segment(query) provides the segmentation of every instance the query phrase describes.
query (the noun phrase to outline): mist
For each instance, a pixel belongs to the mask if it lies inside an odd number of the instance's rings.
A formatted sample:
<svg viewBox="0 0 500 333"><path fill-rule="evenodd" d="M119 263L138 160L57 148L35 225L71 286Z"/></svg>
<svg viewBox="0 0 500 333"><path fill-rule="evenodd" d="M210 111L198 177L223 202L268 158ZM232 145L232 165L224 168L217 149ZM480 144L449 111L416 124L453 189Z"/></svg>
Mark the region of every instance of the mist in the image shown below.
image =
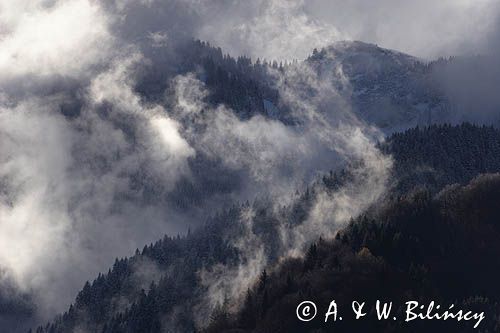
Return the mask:
<svg viewBox="0 0 500 333"><path fill-rule="evenodd" d="M424 57L485 53L497 56L498 46L486 43L497 35L498 9L491 1L445 1L438 4L425 1L402 7L398 1L381 1L374 10L374 3L325 1L190 1L121 0L15 1L0 0L0 245L0 286L6 285L2 298L26 298L33 306L37 321L46 320L69 305L84 282L107 269L116 257L132 255L134 250L166 234L175 235L202 224L203 218L230 202L269 197L272 204L292 203L294 191L328 170L351 163L360 163L353 181L334 193L318 192L310 218L298 228L282 228L282 256L294 255L318 235L331 235L384 194L392 161L377 150L376 143L384 138L379 130L356 116L343 93L351 88L340 67L326 69L319 74L316 67L304 61L282 72L269 70L275 89L297 123L293 127L269 116L256 115L244 120L226 105L211 106L206 100L210 93L198 73L179 73L176 46L193 37L209 41L231 55L274 60L305 59L313 50L340 40L364 40ZM225 297L240 295L268 262L261 251L262 243L251 231L252 213L250 209L243 218L248 232L243 238L234 240L235 247L251 251L242 253L248 265L236 268L214 267L211 272L199 272L210 291L208 299L212 307ZM476 85L474 90L456 82L473 82L485 72L465 71L461 62L436 72L436 80L450 99L468 110L478 106L488 120L496 115L497 95L489 87L498 87L498 75L488 75L484 85ZM215 161L222 171L237 175L237 184L227 193L218 194L189 209L180 210L168 200L181 181L197 181L190 164L196 157ZM169 92L161 92L156 100L144 97L136 89L144 73L164 70ZM494 56L482 64L498 67Z"/></svg>

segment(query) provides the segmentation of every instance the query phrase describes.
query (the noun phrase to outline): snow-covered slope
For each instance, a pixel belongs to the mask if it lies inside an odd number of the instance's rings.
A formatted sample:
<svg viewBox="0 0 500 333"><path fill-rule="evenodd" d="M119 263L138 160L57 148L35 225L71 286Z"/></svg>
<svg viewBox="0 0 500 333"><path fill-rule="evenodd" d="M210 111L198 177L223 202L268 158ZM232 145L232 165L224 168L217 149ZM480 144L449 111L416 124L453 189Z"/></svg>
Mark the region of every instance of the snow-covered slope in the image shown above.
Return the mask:
<svg viewBox="0 0 500 333"><path fill-rule="evenodd" d="M360 118L381 128L387 133L417 125L425 125L446 120L449 109L445 100L433 83L429 74L429 66L425 61L400 52L382 48L376 45L357 41L340 41L314 54L306 60L317 69L321 75L325 75L324 71L336 70L336 77L342 75L344 80L348 85L348 89L344 89L344 95L351 101L356 113Z"/></svg>

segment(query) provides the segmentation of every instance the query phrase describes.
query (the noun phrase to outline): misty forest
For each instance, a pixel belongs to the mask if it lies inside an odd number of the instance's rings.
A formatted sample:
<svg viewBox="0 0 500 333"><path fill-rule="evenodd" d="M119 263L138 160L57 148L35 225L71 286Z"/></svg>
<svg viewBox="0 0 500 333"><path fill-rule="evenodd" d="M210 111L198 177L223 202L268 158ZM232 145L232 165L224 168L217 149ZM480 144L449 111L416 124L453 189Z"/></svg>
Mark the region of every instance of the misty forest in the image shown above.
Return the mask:
<svg viewBox="0 0 500 333"><path fill-rule="evenodd" d="M258 0L254 1L140 0L0 0L0 333L319 332L500 332L500 43L500 3L494 0L396 1ZM314 301L317 312L305 321L299 305L304 301ZM392 303L390 317L378 318L377 301ZM418 303L422 316L408 320L408 301ZM324 318L334 301L342 318ZM353 310L358 301L367 303L360 319ZM455 314L444 320L438 316L446 310Z"/></svg>

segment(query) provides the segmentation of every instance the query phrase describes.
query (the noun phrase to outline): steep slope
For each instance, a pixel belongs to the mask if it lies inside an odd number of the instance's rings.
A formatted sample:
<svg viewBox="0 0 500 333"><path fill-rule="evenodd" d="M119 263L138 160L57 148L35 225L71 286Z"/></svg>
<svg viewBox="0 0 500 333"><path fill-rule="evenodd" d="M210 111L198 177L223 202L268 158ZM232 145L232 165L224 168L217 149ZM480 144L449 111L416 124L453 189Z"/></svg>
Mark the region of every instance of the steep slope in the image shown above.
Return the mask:
<svg viewBox="0 0 500 333"><path fill-rule="evenodd" d="M207 100L213 106L224 104L235 110L241 118L247 118L257 114L266 114L265 101L278 105L278 93L273 84L272 79L267 72L267 67L272 68L272 64L253 63L251 59L244 56L234 58L222 52L221 48L215 47L206 42L195 40L190 40L166 47L155 47L147 53L152 54L151 65L141 75L141 79L137 85L137 91L148 100L164 101L165 91L169 92L170 80L177 75L185 75L191 72L206 85L210 92Z"/></svg>
<svg viewBox="0 0 500 333"><path fill-rule="evenodd" d="M320 50L316 50L304 62L315 70L319 79L334 79L342 84L337 87L339 92L347 101L361 120L378 127L388 134L420 125L425 126L435 123L449 123L456 124L465 121L482 124L498 125L498 100L495 92L499 85L496 60L489 57L467 57L431 60L420 59L404 53L359 41L340 41ZM196 72L199 78L204 81L213 93L210 99L214 104L224 103L230 106L243 117L250 117L257 113L288 122L293 122L277 86L276 73L282 73L300 66L300 62L284 63L252 61L244 56L235 59L223 54L221 50L202 42L191 42L183 45L174 53L183 61L176 69L176 73ZM166 81L164 72L161 79L153 79L144 91L147 95L156 90L161 94ZM155 70L150 78L160 74ZM334 107L330 112L336 112Z"/></svg>
<svg viewBox="0 0 500 333"><path fill-rule="evenodd" d="M354 221L332 241L320 240L309 248L303 259L288 260L273 272L262 275L260 281L249 291L242 309L236 314L230 315L221 310L207 332L350 332L354 331L377 332L475 332L497 332L500 324L497 314L499 309L500 247L498 242L500 228L497 204L500 199L500 174L480 176L465 186L453 186L445 189L435 197L424 191L415 192L388 204L375 216L362 216ZM428 304L432 301L446 309L453 303L456 310L484 312L485 320L460 321L454 320L416 320L405 323L405 301L416 300L422 304ZM302 300L313 300L318 307L319 315L310 322L299 321L295 315L295 308ZM392 314L400 320L377 320L374 308L377 299L394 302ZM324 315L331 300L336 300L343 321L324 323ZM365 301L367 317L356 321L350 309L352 300ZM431 314L443 312L435 309ZM477 330L473 326L479 322Z"/></svg>
<svg viewBox="0 0 500 333"><path fill-rule="evenodd" d="M420 125L426 125L454 120L452 109L442 87L437 83L432 71L436 66L428 62L397 51L385 49L373 44L356 41L335 42L331 46L315 52L304 62L316 70L319 79L327 78L331 75L347 85L337 87L342 96L347 99L360 119L381 128L388 133ZM214 105L223 103L236 110L241 117L248 118L256 114L261 114L287 122L291 119L286 105L282 103L276 80L276 74L300 65L300 62L284 63L253 61L245 56L236 59L224 54L221 49L199 41L189 41L177 46L172 51L168 48L156 48L150 71L145 72L137 88L142 95L151 99L161 100L165 91L168 87L168 79L176 75L192 72L207 85L211 92L208 100Z"/></svg>
<svg viewBox="0 0 500 333"><path fill-rule="evenodd" d="M158 325L175 330L193 330L195 326L192 309L202 303L207 291L207 286L201 283L200 271L220 264L227 268L237 267L242 259L242 249L236 246L234 240L248 236L241 215L251 206L256 213L251 235L260 237L267 246L266 254L270 259L268 263L272 264L280 246L279 228L282 221L299 225L308 217L316 191L324 186L328 189L335 189L350 178L348 170L327 174L309 189L304 189L295 203L277 212L264 200L249 204L238 205L209 219L205 226L182 238L165 238L155 244L147 246L132 258L118 260L110 272L100 276L92 283L85 286L68 312L51 324L39 328L37 332L70 332L77 327L86 329L92 332L155 332ZM429 128L415 129L391 136L382 148L395 158L394 179L400 179L399 183L394 184L392 195L396 199L418 186L427 187L429 192L423 197L429 205L433 205L431 197L446 185L456 183L466 183L479 174L486 172L500 172L500 156L493 147L500 145L500 131L493 128L473 126L467 124L460 126L433 126ZM351 227L349 232L352 246L360 247L364 237L357 228ZM372 240L385 250L385 255L398 256L396 252L391 254L392 243L384 243L386 238ZM391 240L398 231L397 218L391 217ZM401 241L398 245L405 254L410 248L404 250L406 242ZM420 196L408 197L412 207ZM206 323L210 314L203 312L202 317ZM468 144L458 149L456 144L463 141ZM419 236L424 240L426 229L422 229ZM475 156L475 164L470 161L471 155ZM358 232L355 240L353 235L356 228ZM399 264L404 265L405 256ZM454 163L448 162L453 157Z"/></svg>

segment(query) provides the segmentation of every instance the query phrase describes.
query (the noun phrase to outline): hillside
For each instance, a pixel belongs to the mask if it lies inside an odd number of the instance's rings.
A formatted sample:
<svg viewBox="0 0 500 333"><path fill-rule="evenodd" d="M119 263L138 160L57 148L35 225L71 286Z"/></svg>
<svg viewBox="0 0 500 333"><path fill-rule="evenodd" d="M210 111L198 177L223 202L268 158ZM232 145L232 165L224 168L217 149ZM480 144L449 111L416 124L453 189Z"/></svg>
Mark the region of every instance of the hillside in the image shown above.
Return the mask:
<svg viewBox="0 0 500 333"><path fill-rule="evenodd" d="M381 144L381 150L395 157L394 172L397 181L393 184L395 192L404 193L417 186L424 187L435 193L447 185L455 183L465 184L479 174L499 172L500 138L498 130L490 126L475 126L469 123L464 123L458 126L444 125L433 125L429 127L412 128L400 133L394 133L385 143Z"/></svg>
<svg viewBox="0 0 500 333"><path fill-rule="evenodd" d="M484 311L485 318L476 329L482 332L497 332L500 324L497 315L499 307L500 248L498 242L500 231L497 204L500 199L500 174L480 176L464 186L453 186L443 189L436 197L425 191L417 191L386 204L378 215L361 215L331 241L320 240L310 246L303 259L288 260L271 272L263 273L258 283L249 290L244 304L237 314L228 314L221 309L206 332L346 332L359 331L382 332L473 332L476 321L466 322L429 320L405 322L405 302L412 299L427 304L432 301L445 307L453 303L457 309ZM296 306L303 300L313 300L321 313L310 322L300 322L294 314ZM394 302L393 314L400 319L376 321L374 307L377 299ZM343 317L342 321L324 323L324 314L331 300L336 301ZM369 316L363 320L355 320L350 308L352 300L361 300L370 304L365 308Z"/></svg>
<svg viewBox="0 0 500 333"><path fill-rule="evenodd" d="M443 89L433 75L433 69L451 66L452 62L436 62L439 66L397 51L386 49L373 44L356 41L344 41L334 43L328 47L315 51L304 63L312 67L316 72L319 80L326 79L332 76L336 79L347 82L347 86L339 87L341 95L349 102L360 119L381 128L388 133L416 126L459 120L453 115L454 111ZM224 54L222 50L207 43L198 41L189 41L177 46L174 50L155 48L155 57L149 71L143 74L137 88L140 93L148 98L161 99L164 91L168 86L168 79L175 75L193 72L207 85L211 92L208 100L214 105L222 103L234 109L244 119L256 114L261 114L287 122L291 121L287 105L282 102L274 71L283 72L300 66L300 62L279 63L271 59L267 61L255 60L243 56L236 59Z"/></svg>
<svg viewBox="0 0 500 333"><path fill-rule="evenodd" d="M238 265L244 257L241 249L234 245L234 239L248 236L241 214L251 207L256 212L251 233L261 238L266 246L266 255L271 259L280 253L280 221L297 224L303 223L307 218L316 194L323 187L333 190L349 179L349 171L337 171L325 176L311 187L302 191L294 204L277 212L263 199L250 204L239 204L208 219L204 226L184 237L176 238L166 237L157 243L146 246L132 258L118 260L109 272L98 277L94 282L85 285L70 310L50 325L38 328L38 332L69 332L76 327L85 328L92 332L154 332L159 325L173 329L191 330L195 328L193 317L189 315L204 297L208 287L200 285L200 270L219 264L225 265L229 269ZM498 177L484 177L465 188L452 187L433 198L446 185L457 183L465 184L478 175L487 172L500 172L500 156L493 147L500 145L500 131L489 127L481 127L466 124L459 126L435 126L410 130L392 135L383 146L384 151L393 155L395 162L393 178L399 180L395 184L386 204L375 209L371 214L381 214L374 217L359 218L340 234L349 242L338 250L350 260L363 246L367 246L374 255L391 256L392 264L408 269L411 262L421 265L433 251L420 253L423 244L433 250L441 240L450 240L446 236L446 223L438 208L446 201L453 219L467 197L467 193L479 193L486 187L489 196L496 195L494 191ZM155 272L153 284L140 273L143 269ZM419 204L424 205L423 211L417 210L410 222L399 225L397 221L406 221ZM480 228L488 228L494 216L485 215ZM435 220L443 225L438 234L429 225ZM322 250L340 246L338 242L320 245ZM469 144L457 150L456 141L465 139ZM494 214L487 206L476 211ZM480 204L491 204L495 198L488 199ZM453 163L443 156L453 156ZM419 225L418 230L410 229L412 225ZM472 153L475 157L473 164L469 159ZM358 270L372 269L361 265ZM488 229L479 229L473 233L480 233ZM418 240L413 236L412 232L418 232ZM379 232L380 227L391 235ZM401 248L396 251L391 251L395 245ZM180 310L184 316L174 316ZM366 221L376 219L375 225ZM411 191L416 187L422 188L416 192ZM365 228L371 228L369 233L365 233ZM397 244L393 245L393 239L398 239ZM205 320L211 315L204 313ZM430 217L424 214L438 214ZM353 278L348 274L343 278ZM455 201L457 194L462 195ZM407 256L413 256L410 262Z"/></svg>

